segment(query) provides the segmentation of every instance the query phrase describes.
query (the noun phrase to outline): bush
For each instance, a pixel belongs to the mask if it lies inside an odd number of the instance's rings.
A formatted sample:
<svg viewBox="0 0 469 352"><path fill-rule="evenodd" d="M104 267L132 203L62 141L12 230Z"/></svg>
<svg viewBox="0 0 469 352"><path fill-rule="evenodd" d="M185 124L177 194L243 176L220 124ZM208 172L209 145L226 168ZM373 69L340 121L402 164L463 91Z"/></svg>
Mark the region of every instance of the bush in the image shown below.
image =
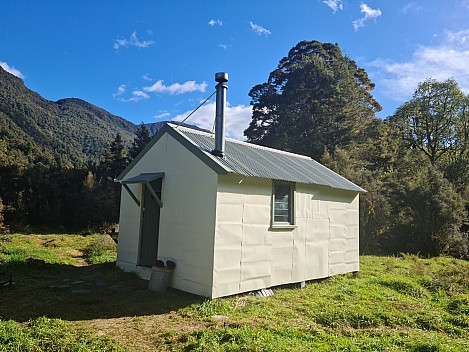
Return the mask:
<svg viewBox="0 0 469 352"><path fill-rule="evenodd" d="M0 234L5 234L9 233L9 230L7 226L5 225L4 221L4 217L3 210L4 212L4 207L3 202L1 197L0 199Z"/></svg>
<svg viewBox="0 0 469 352"><path fill-rule="evenodd" d="M447 254L457 257L466 257L468 249L468 240L467 235L459 231L467 217L464 200L454 187L435 166L429 166L415 171L412 175L399 180L400 185L394 193L393 203L395 223L391 231L389 246L396 251L403 251L411 253L419 253L426 256L435 256L443 254Z"/></svg>
<svg viewBox="0 0 469 352"><path fill-rule="evenodd" d="M113 239L108 235L96 235L92 240L90 244L86 248L84 252L84 256L86 261L91 264L95 264L115 261L116 257L116 252L117 246Z"/></svg>

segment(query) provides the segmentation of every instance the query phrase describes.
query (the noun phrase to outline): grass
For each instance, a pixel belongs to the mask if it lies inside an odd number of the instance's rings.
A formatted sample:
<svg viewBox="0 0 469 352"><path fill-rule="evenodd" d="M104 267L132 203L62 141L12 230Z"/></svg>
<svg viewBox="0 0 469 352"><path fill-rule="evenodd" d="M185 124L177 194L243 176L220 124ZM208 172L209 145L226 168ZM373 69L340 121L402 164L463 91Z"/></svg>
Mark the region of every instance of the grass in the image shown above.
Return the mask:
<svg viewBox="0 0 469 352"><path fill-rule="evenodd" d="M261 298L248 294L210 300L177 291L157 294L146 289L146 282L116 269L113 262L115 247L102 236L56 235L9 235L0 239L0 264L13 274L14 285L0 290L0 350L65 351L109 350L160 351L469 351L469 262L445 257L425 259L412 255L393 257L362 256L359 276L348 274L308 283L303 290L295 287L275 289L275 296ZM45 260L45 266L32 267L24 264L28 257ZM45 339L38 331L49 334Z"/></svg>
<svg viewBox="0 0 469 352"><path fill-rule="evenodd" d="M43 317L32 320L25 324L20 324L11 320L7 321L0 321L0 351L104 351L125 351L125 348L114 340L101 336L94 336L90 331L74 328L59 319L51 319Z"/></svg>
<svg viewBox="0 0 469 352"><path fill-rule="evenodd" d="M111 262L116 260L116 244L109 236L97 234L87 236L63 234L37 235L26 235L16 234L14 235L4 235L0 237L0 263L24 263L27 258L32 258L45 260L48 264L71 265L85 265L84 258L84 254L89 263Z"/></svg>

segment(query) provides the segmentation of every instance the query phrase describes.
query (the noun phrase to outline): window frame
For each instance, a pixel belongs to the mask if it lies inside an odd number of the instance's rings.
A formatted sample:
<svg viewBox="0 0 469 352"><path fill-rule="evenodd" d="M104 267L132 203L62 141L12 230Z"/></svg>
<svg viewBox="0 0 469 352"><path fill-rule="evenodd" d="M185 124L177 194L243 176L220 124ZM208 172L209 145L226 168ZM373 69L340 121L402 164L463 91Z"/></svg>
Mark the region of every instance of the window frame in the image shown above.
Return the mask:
<svg viewBox="0 0 469 352"><path fill-rule="evenodd" d="M272 186L271 209L271 229L293 229L297 227L295 223L295 198L296 184L292 182L272 180ZM289 212L288 215L289 221L285 222L275 221L275 203L276 187L279 186L289 186L290 188L289 196L288 201L288 208Z"/></svg>

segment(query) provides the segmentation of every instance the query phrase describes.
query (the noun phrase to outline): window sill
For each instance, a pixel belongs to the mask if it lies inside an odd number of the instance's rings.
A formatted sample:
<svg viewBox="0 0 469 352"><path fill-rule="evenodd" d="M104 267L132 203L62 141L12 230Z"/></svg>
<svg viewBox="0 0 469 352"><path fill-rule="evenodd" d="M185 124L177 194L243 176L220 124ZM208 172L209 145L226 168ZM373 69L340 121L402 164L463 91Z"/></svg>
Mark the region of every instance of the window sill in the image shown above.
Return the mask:
<svg viewBox="0 0 469 352"><path fill-rule="evenodd" d="M278 223L274 223L276 224L271 224L270 229L271 230L293 230L297 228L297 225L293 224L284 223L286 224Z"/></svg>

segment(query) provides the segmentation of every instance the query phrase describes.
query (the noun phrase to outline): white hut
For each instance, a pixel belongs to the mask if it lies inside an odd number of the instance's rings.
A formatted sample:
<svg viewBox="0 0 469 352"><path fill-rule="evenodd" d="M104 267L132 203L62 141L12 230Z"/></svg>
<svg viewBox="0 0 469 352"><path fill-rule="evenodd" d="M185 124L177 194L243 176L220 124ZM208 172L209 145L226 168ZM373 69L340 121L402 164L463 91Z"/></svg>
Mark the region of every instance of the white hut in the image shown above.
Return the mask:
<svg viewBox="0 0 469 352"><path fill-rule="evenodd" d="M117 266L127 271L135 271L146 279L157 259L174 261L176 265L171 278L170 287L212 298L224 296L286 284L306 281L359 270L359 194L364 190L308 157L224 138L223 133L223 114L226 74L217 74L217 118L215 135L198 130L167 124L118 178L123 187L121 202Z"/></svg>

